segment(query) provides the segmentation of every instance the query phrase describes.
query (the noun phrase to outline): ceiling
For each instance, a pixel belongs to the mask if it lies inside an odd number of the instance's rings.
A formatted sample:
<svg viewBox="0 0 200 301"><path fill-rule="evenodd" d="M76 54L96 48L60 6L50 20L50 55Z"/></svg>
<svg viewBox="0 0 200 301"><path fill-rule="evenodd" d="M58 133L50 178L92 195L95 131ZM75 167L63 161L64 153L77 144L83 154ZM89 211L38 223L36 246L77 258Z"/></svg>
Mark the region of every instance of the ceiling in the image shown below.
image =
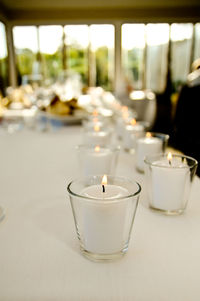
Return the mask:
<svg viewBox="0 0 200 301"><path fill-rule="evenodd" d="M2 4L5 9L39 9L60 8L58 9L67 8L99 8L103 7L104 8L109 7L109 8L113 7L114 8L118 7L122 8L129 7L168 7L199 6L199 0L166 0L162 1L158 0L142 0L138 1L130 0L103 0L99 1L89 0L72 0L74 1L68 0L29 0L0 0L0 4Z"/></svg>
<svg viewBox="0 0 200 301"><path fill-rule="evenodd" d="M103 19L107 18L116 19L124 18L141 20L146 18L155 19L163 19L178 18L180 22L182 20L189 20L198 22L200 20L200 0L143 0L138 1L134 0L102 0L98 1L92 0L16 0L0 0L0 9L8 21L17 22L23 21L28 22L43 20L50 21L50 20L83 19Z"/></svg>

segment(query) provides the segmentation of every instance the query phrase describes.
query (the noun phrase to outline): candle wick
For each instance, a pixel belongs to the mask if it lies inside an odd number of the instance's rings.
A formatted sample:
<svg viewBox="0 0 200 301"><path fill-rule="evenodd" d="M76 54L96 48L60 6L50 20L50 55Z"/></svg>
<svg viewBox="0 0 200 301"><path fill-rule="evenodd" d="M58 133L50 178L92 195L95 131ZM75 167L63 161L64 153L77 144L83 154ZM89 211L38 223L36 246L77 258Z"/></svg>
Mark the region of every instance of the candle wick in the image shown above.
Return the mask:
<svg viewBox="0 0 200 301"><path fill-rule="evenodd" d="M169 164L171 167L172 162L171 164L171 160L169 160Z"/></svg>
<svg viewBox="0 0 200 301"><path fill-rule="evenodd" d="M106 186L102 185L103 193L105 193L105 187Z"/></svg>

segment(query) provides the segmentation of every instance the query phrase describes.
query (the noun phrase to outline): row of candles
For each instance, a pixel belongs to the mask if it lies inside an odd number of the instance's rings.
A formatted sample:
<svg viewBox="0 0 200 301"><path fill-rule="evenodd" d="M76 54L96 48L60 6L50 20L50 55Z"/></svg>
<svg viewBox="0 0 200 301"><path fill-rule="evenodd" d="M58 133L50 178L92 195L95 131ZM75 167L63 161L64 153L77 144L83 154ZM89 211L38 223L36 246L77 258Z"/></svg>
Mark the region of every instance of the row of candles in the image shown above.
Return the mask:
<svg viewBox="0 0 200 301"><path fill-rule="evenodd" d="M146 131L148 125L143 122L136 122L132 112L126 107L122 107L113 128L108 121L98 115L96 111L87 120L83 122L83 144L77 147L79 162L82 173L82 178L69 184L68 188L78 236L83 254L93 260L109 260L120 256L126 253L128 246L131 231L138 203L141 186L133 180L122 177L114 176L120 148L112 145L116 133L118 138L121 139L123 148L131 153L135 153L136 163L136 167L139 172L145 172L146 182L146 188L149 200L150 207L168 214L177 214L181 213L185 210L188 200L191 183L198 163L195 159L180 155L164 154L168 142L169 136L161 133L152 133Z"/></svg>
<svg viewBox="0 0 200 301"><path fill-rule="evenodd" d="M102 157L102 153L103 153L108 155L108 151L106 148L117 141L112 141L117 138L121 140L122 145L123 149L131 153L135 152L136 158L136 166L139 172L144 172L144 157L151 154L162 153L166 147L168 142L169 136L165 134L158 133L146 132L148 124L144 122L136 122L136 120L129 111L127 107L122 107L122 112L121 116L117 116L116 122L113 129L111 124L102 117L98 116L98 112L96 110L89 118L89 120L83 122L84 131L83 136L83 145L95 147L92 149L96 153L96 157ZM100 146L102 148L100 153L98 154ZM116 153L114 148L112 148L113 152ZM97 172L98 175L98 169Z"/></svg>

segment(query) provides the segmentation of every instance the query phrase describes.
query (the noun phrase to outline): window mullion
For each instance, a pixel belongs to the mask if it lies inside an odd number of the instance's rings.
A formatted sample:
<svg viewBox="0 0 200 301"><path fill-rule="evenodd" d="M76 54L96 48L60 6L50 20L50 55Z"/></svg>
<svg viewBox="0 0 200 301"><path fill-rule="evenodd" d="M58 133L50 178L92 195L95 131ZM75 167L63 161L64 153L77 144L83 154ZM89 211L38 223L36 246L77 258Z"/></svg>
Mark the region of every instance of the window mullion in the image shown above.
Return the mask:
<svg viewBox="0 0 200 301"><path fill-rule="evenodd" d="M114 70L114 91L116 95L116 96L120 97L123 92L124 86L123 88L122 70L122 48L121 29L121 22L115 24L115 46L114 51L115 51L114 55L115 59Z"/></svg>

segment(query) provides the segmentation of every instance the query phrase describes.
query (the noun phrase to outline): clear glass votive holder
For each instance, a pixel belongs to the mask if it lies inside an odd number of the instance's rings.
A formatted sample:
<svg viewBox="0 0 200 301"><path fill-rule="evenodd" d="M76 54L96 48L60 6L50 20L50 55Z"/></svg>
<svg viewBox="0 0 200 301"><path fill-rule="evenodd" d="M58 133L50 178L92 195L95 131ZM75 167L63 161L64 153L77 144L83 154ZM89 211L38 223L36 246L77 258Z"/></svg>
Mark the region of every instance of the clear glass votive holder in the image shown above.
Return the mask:
<svg viewBox="0 0 200 301"><path fill-rule="evenodd" d="M125 151L132 153L134 153L135 152L137 140L145 135L145 132L149 125L149 123L141 121L137 122L135 120L135 124L127 124L124 128L122 140L123 147Z"/></svg>
<svg viewBox="0 0 200 301"><path fill-rule="evenodd" d="M104 121L94 118L93 120L83 120L82 123L83 128L88 129L93 129L95 125L99 126L100 128L104 127L105 123Z"/></svg>
<svg viewBox="0 0 200 301"><path fill-rule="evenodd" d="M143 174L145 165L144 164L144 158L149 155L164 153L168 144L169 136L169 135L161 133L151 132L146 132L148 133L144 133L143 137L138 138L136 142L136 169Z"/></svg>
<svg viewBox="0 0 200 301"><path fill-rule="evenodd" d="M147 191L147 195L150 208L164 213L168 215L177 215L183 213L186 208L188 201L191 188L191 184L195 174L197 168L198 162L194 159L190 157L176 154L172 154L172 158L168 159L166 154L158 154L145 157L145 174Z"/></svg>
<svg viewBox="0 0 200 301"><path fill-rule="evenodd" d="M111 128L105 129L107 128L101 128L97 126L98 127L96 127L89 129L83 129L83 144L85 145L96 146L98 145L102 147L109 145L112 143L112 136L113 132Z"/></svg>
<svg viewBox="0 0 200 301"><path fill-rule="evenodd" d="M123 138L124 130L125 126L130 123L132 119L136 119L137 117L137 113L131 109L126 106L122 106L118 113L117 115L116 113L115 126L115 130L117 135L120 140Z"/></svg>
<svg viewBox="0 0 200 301"><path fill-rule="evenodd" d="M109 126L110 126L109 122L105 119L103 117L101 118L98 117L97 119L96 117L88 120L86 120L86 119L82 121L82 125L85 130L94 130L95 127L97 127L101 130L103 130L107 128Z"/></svg>
<svg viewBox="0 0 200 301"><path fill-rule="evenodd" d="M104 185L104 191L102 184L102 176L89 176L70 182L67 188L69 195L77 233L81 251L83 255L92 260L99 261L104 261L116 259L122 256L127 252L132 228L138 204L141 188L139 184L133 181L123 177L107 176L108 184Z"/></svg>
<svg viewBox="0 0 200 301"><path fill-rule="evenodd" d="M97 175L106 174L110 174L114 175L117 165L120 148L119 146L104 147L96 146L95 146L80 145L76 147L78 159L79 169L82 176Z"/></svg>

